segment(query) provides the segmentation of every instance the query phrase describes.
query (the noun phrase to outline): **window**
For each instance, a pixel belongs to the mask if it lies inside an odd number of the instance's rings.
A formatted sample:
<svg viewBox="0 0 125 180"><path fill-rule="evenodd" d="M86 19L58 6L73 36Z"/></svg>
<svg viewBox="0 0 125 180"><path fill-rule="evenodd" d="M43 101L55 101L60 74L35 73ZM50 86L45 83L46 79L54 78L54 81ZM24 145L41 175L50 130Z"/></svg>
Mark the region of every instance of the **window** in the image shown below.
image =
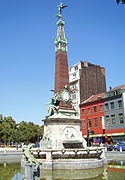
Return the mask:
<svg viewBox="0 0 125 180"><path fill-rule="evenodd" d="M81 123L81 127L82 129L86 129L86 121L84 119Z"/></svg>
<svg viewBox="0 0 125 180"><path fill-rule="evenodd" d="M82 115L85 115L85 109L82 109Z"/></svg>
<svg viewBox="0 0 125 180"><path fill-rule="evenodd" d="M110 122L109 116L105 116L105 120L107 126L108 124L109 126Z"/></svg>
<svg viewBox="0 0 125 180"><path fill-rule="evenodd" d="M78 70L78 66L76 66L74 67L75 71Z"/></svg>
<svg viewBox="0 0 125 180"><path fill-rule="evenodd" d="M92 126L92 124L91 119L88 119L88 127L91 128Z"/></svg>
<svg viewBox="0 0 125 180"><path fill-rule="evenodd" d="M72 95L72 99L76 99L76 93L73 93Z"/></svg>
<svg viewBox="0 0 125 180"><path fill-rule="evenodd" d="M119 116L120 125L121 124L125 123L124 122L123 113L120 113Z"/></svg>
<svg viewBox="0 0 125 180"><path fill-rule="evenodd" d="M102 127L102 117L99 118L99 120Z"/></svg>
<svg viewBox="0 0 125 180"><path fill-rule="evenodd" d="M122 100L119 100L118 103L118 107L121 108L122 108Z"/></svg>
<svg viewBox="0 0 125 180"><path fill-rule="evenodd" d="M109 104L107 102L105 105L105 110L109 110Z"/></svg>
<svg viewBox="0 0 125 180"><path fill-rule="evenodd" d="M97 106L95 106L93 108L95 114L97 111Z"/></svg>
<svg viewBox="0 0 125 180"><path fill-rule="evenodd" d="M100 108L100 112L104 111L103 110L103 105L101 103Z"/></svg>
<svg viewBox="0 0 125 180"><path fill-rule="evenodd" d="M77 87L76 84L73 84L72 87L75 88Z"/></svg>
<svg viewBox="0 0 125 180"><path fill-rule="evenodd" d="M111 102L110 105L111 109L114 109L114 102Z"/></svg>
<svg viewBox="0 0 125 180"><path fill-rule="evenodd" d="M98 119L96 118L94 118L94 126L97 127L98 127Z"/></svg>
<svg viewBox="0 0 125 180"><path fill-rule="evenodd" d="M111 115L111 119L113 125L114 124L116 123L115 115Z"/></svg>
<svg viewBox="0 0 125 180"><path fill-rule="evenodd" d="M90 114L91 113L90 108L87 108L88 114Z"/></svg>
<svg viewBox="0 0 125 180"><path fill-rule="evenodd" d="M76 78L76 73L74 73L73 76L73 78Z"/></svg>

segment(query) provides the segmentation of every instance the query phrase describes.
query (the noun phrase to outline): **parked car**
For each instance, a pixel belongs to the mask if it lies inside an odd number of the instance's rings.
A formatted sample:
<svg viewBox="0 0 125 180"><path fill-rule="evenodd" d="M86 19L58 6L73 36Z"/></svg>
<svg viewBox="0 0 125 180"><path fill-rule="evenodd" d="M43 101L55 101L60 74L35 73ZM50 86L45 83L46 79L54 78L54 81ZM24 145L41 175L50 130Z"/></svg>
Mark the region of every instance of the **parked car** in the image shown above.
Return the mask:
<svg viewBox="0 0 125 180"><path fill-rule="evenodd" d="M122 151L125 151L125 142L119 142L115 145L113 146L115 147L113 147L115 151L120 151L120 149L121 147Z"/></svg>
<svg viewBox="0 0 125 180"><path fill-rule="evenodd" d="M37 148L41 146L39 145L41 144L37 143L32 146L35 148Z"/></svg>
<svg viewBox="0 0 125 180"><path fill-rule="evenodd" d="M113 149L113 145L109 144L105 144L104 147L107 148L107 151L112 151Z"/></svg>

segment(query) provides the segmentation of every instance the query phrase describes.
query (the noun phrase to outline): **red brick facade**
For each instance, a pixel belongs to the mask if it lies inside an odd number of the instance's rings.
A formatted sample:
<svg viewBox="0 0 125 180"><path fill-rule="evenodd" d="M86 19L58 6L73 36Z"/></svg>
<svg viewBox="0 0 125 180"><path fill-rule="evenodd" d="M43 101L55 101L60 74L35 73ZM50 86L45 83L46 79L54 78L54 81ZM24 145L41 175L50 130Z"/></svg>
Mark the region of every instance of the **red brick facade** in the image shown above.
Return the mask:
<svg viewBox="0 0 125 180"><path fill-rule="evenodd" d="M80 103L81 103L92 95L98 94L104 92L106 92L106 83L105 72L105 68L101 67L97 65L92 64L87 62L82 62L81 64L82 68L81 66L80 79Z"/></svg>
<svg viewBox="0 0 125 180"><path fill-rule="evenodd" d="M69 88L69 82L68 67L68 60L67 53L66 51L62 51L60 50L56 52L56 58L55 73L55 92L59 92L63 89L65 85L68 85Z"/></svg>
<svg viewBox="0 0 125 180"><path fill-rule="evenodd" d="M102 125L102 117L104 117L104 100L102 99L94 101L87 103L81 104L80 107L80 115L82 120L83 118L83 122L81 123L82 133L83 135L87 135L87 131L88 129L93 131L94 133L94 135L101 134L105 133L104 132Z"/></svg>

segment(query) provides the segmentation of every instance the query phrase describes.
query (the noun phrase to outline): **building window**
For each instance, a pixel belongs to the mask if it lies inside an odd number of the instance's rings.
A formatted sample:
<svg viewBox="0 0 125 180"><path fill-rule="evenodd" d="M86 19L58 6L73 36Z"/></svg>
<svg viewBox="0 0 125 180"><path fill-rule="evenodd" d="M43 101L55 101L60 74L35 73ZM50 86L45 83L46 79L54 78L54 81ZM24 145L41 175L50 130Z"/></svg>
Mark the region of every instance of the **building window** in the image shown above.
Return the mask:
<svg viewBox="0 0 125 180"><path fill-rule="evenodd" d="M116 122L115 115L111 115L111 118L112 124L116 124Z"/></svg>
<svg viewBox="0 0 125 180"><path fill-rule="evenodd" d="M92 126L92 124L91 119L88 119L88 127L91 128Z"/></svg>
<svg viewBox="0 0 125 180"><path fill-rule="evenodd" d="M100 112L104 111L103 110L103 105L101 103L100 108Z"/></svg>
<svg viewBox="0 0 125 180"><path fill-rule="evenodd" d="M114 109L114 102L111 102L110 105L111 109Z"/></svg>
<svg viewBox="0 0 125 180"><path fill-rule="evenodd" d="M110 123L110 121L109 116L105 116L105 120L107 127Z"/></svg>
<svg viewBox="0 0 125 180"><path fill-rule="evenodd" d="M98 118L101 120L99 120L101 125L102 128L102 117Z"/></svg>
<svg viewBox="0 0 125 180"><path fill-rule="evenodd" d="M85 109L82 109L82 115L85 115Z"/></svg>
<svg viewBox="0 0 125 180"><path fill-rule="evenodd" d="M118 107L121 108L122 108L122 100L119 100L118 103Z"/></svg>
<svg viewBox="0 0 125 180"><path fill-rule="evenodd" d="M107 102L105 105L105 110L109 110L109 104Z"/></svg>
<svg viewBox="0 0 125 180"><path fill-rule="evenodd" d="M91 113L90 108L87 108L88 114L90 114Z"/></svg>
<svg viewBox="0 0 125 180"><path fill-rule="evenodd" d="M124 122L123 113L120 113L119 116L120 125L121 124L125 123Z"/></svg>
<svg viewBox="0 0 125 180"><path fill-rule="evenodd" d="M75 71L78 70L78 66L76 66L74 67Z"/></svg>
<svg viewBox="0 0 125 180"><path fill-rule="evenodd" d="M76 84L73 84L72 87L75 88L77 87Z"/></svg>
<svg viewBox="0 0 125 180"><path fill-rule="evenodd" d="M95 106L93 108L95 114L97 111L97 106Z"/></svg>
<svg viewBox="0 0 125 180"><path fill-rule="evenodd" d="M73 74L73 79L76 78L76 73Z"/></svg>
<svg viewBox="0 0 125 180"><path fill-rule="evenodd" d="M76 93L73 93L72 95L72 99L76 99Z"/></svg>
<svg viewBox="0 0 125 180"><path fill-rule="evenodd" d="M84 119L81 124L82 128L81 126L82 129L86 129L86 121Z"/></svg>
<svg viewBox="0 0 125 180"><path fill-rule="evenodd" d="M98 127L98 119L96 118L94 118L94 127Z"/></svg>

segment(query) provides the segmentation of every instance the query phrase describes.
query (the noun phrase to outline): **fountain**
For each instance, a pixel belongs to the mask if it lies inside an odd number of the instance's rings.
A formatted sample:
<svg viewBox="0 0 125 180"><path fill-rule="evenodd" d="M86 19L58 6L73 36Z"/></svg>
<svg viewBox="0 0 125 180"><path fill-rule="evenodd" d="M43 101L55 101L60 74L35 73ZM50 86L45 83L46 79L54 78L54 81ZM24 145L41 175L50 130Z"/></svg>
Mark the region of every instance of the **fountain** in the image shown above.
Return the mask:
<svg viewBox="0 0 125 180"><path fill-rule="evenodd" d="M86 140L82 137L82 133L80 130L80 122L82 121L79 117L77 112L73 109L72 104L71 92L69 84L68 68L67 47L67 39L64 32L64 23L62 19L62 9L68 6L61 3L58 7L59 13L57 14L58 20L57 25L58 27L57 32L57 36L55 40L56 54L55 78L55 84L54 95L51 99L50 104L48 108L48 114L43 121L44 121L44 134L43 138L40 143L40 148L34 148L30 149L30 150L39 163L40 169L47 170L79 170L95 168L99 168L103 166L106 161L104 149L103 147L87 147ZM30 162L30 156L28 156L26 161Z"/></svg>

